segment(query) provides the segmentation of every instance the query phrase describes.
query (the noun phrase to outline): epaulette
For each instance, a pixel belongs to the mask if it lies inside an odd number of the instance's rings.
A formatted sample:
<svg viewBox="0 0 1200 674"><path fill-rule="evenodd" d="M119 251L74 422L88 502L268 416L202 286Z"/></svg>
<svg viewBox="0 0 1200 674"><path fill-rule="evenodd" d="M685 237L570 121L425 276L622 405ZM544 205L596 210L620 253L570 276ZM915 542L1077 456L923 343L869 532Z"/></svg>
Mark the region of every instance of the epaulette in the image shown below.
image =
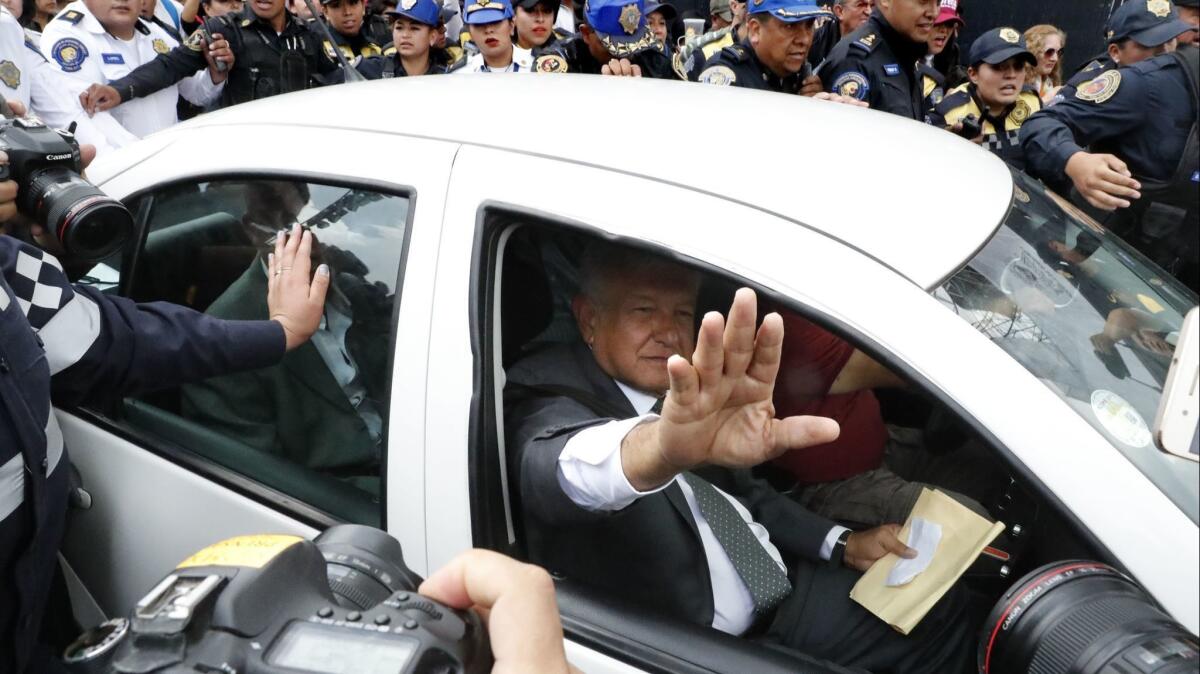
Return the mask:
<svg viewBox="0 0 1200 674"><path fill-rule="evenodd" d="M971 97L967 88L969 84L964 84L946 93L942 100L936 107L939 113L944 113L955 109L971 101Z"/></svg>
<svg viewBox="0 0 1200 674"><path fill-rule="evenodd" d="M557 27L556 26L553 30L555 36L560 40L566 41L571 39L575 37L575 34Z"/></svg>
<svg viewBox="0 0 1200 674"><path fill-rule="evenodd" d="M72 24L78 24L83 19L84 15L83 13L76 10L70 10L62 13L57 16L57 20L63 20Z"/></svg>
<svg viewBox="0 0 1200 674"><path fill-rule="evenodd" d="M741 63L746 62L749 58L749 50L742 44L735 44L721 49L721 53L734 63Z"/></svg>
<svg viewBox="0 0 1200 674"><path fill-rule="evenodd" d="M877 46L881 40L878 34L874 32L868 32L863 36L852 41L849 46L866 54L870 54Z"/></svg>
<svg viewBox="0 0 1200 674"><path fill-rule="evenodd" d="M449 46L443 49L447 57L446 72L450 73L464 66L467 62L467 54L463 48L456 46Z"/></svg>
<svg viewBox="0 0 1200 674"><path fill-rule="evenodd" d="M381 52L381 56L391 56L397 54L397 49L390 43L384 47Z"/></svg>

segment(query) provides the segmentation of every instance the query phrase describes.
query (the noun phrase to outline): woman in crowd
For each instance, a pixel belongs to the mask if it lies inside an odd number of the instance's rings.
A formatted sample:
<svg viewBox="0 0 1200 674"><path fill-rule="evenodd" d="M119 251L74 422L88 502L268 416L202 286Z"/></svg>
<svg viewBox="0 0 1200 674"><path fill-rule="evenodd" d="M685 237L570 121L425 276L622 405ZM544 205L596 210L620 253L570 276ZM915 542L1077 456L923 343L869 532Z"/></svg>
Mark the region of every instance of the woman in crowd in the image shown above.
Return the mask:
<svg viewBox="0 0 1200 674"><path fill-rule="evenodd" d="M1037 64L1028 68L1026 80L1027 84L1035 89L1044 102L1048 102L1062 86L1062 56L1066 40L1066 34L1056 26L1041 23L1030 28L1025 32L1024 37L1029 49L1037 59Z"/></svg>

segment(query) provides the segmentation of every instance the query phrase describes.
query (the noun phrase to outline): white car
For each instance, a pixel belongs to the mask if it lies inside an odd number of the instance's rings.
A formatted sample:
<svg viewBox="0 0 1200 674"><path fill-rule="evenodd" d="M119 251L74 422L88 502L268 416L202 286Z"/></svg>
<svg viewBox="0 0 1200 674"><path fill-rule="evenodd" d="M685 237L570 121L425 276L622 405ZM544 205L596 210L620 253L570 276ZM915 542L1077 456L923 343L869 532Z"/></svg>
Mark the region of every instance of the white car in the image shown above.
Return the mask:
<svg viewBox="0 0 1200 674"><path fill-rule="evenodd" d="M374 339L355 357L378 362L367 384L380 425L361 408L348 434L318 415L332 377L316 357L286 372L250 375L232 387L172 389L103 409L60 410L63 433L93 504L73 513L64 550L83 623L123 614L177 562L216 540L250 532L314 534L342 520L382 526L401 542L408 566L425 576L464 549L483 546L522 556L521 516L510 492L502 413L504 369L530 340L569 339L571 324L561 304L571 289L573 247L592 236L672 256L717 278L750 286L841 336L909 380L895 407L981 441L1007 465L1012 479L1000 514L1025 542L1022 556L994 575L1000 589L1040 563L1073 558L1099 559L1126 572L1192 634L1200 628L1200 482L1196 462L1157 450L1150 432L1179 325L1197 298L1039 185L954 134L881 113L795 97L667 82L494 76L356 83L241 105L170 129L96 162L88 176L134 212L139 236L110 266L109 291L144 300L166 299L229 316L231 286L253 263L255 237L294 220L308 221L338 273L344 311L376 317ZM787 671L790 667L752 643L655 617L589 592L575 579L560 586L569 657L587 672ZM356 453L376 474L365 476L341 460ZM374 430L382 434L380 457L361 447Z"/></svg>

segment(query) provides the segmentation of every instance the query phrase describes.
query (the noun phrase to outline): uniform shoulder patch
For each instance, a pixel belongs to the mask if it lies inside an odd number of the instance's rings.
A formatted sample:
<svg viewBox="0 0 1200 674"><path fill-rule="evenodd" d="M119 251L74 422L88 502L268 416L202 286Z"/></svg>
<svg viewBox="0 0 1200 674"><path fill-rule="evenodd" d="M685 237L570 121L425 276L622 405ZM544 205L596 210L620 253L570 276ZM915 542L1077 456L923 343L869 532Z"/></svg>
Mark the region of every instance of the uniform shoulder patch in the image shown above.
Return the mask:
<svg viewBox="0 0 1200 674"><path fill-rule="evenodd" d="M389 44L390 45L384 47L381 54L383 56L391 56L397 54L397 49L393 45Z"/></svg>
<svg viewBox="0 0 1200 674"><path fill-rule="evenodd" d="M866 101L870 90L870 84L868 79L863 73L856 71L849 71L842 74L835 79L832 85L833 92L847 97L854 98L861 101Z"/></svg>
<svg viewBox="0 0 1200 674"><path fill-rule="evenodd" d="M877 33L870 32L865 35L851 42L850 46L866 53L871 53L879 43L880 39Z"/></svg>
<svg viewBox="0 0 1200 674"><path fill-rule="evenodd" d="M171 50L166 41L160 38L154 38L152 41L152 47L156 54L164 54Z"/></svg>
<svg viewBox="0 0 1200 674"><path fill-rule="evenodd" d="M72 24L78 24L83 19L84 15L83 13L76 10L69 10L58 15L57 19L65 21Z"/></svg>
<svg viewBox="0 0 1200 674"><path fill-rule="evenodd" d="M1095 103L1103 103L1112 98L1119 88L1122 76L1120 70L1114 69L1104 73L1085 84L1079 86L1075 94L1078 99Z"/></svg>
<svg viewBox="0 0 1200 674"><path fill-rule="evenodd" d="M735 72L727 66L723 65L714 65L703 70L698 77L697 81L701 83L722 86L731 86L735 84L737 80Z"/></svg>
<svg viewBox="0 0 1200 674"><path fill-rule="evenodd" d="M51 57L58 63L60 68L66 72L76 72L80 70L88 55L87 47L78 39L69 37L58 40L51 48Z"/></svg>
<svg viewBox="0 0 1200 674"><path fill-rule="evenodd" d="M0 60L0 82L2 82L11 89L15 90L19 87L21 79L21 72L18 66L12 60Z"/></svg>
<svg viewBox="0 0 1200 674"><path fill-rule="evenodd" d="M569 70L567 61L561 56L554 54L544 54L536 58L534 62L534 71L544 73L565 73Z"/></svg>
<svg viewBox="0 0 1200 674"><path fill-rule="evenodd" d="M195 30L184 42L184 46L190 50L197 52L201 52L203 48L202 41L203 43L203 31L199 30Z"/></svg>
<svg viewBox="0 0 1200 674"><path fill-rule="evenodd" d="M1040 108L1040 99L1038 104L1034 104L1025 96L1021 96L1017 101L1009 115L1010 119L1017 124L1022 124L1035 112ZM1038 107L1033 106L1038 105Z"/></svg>

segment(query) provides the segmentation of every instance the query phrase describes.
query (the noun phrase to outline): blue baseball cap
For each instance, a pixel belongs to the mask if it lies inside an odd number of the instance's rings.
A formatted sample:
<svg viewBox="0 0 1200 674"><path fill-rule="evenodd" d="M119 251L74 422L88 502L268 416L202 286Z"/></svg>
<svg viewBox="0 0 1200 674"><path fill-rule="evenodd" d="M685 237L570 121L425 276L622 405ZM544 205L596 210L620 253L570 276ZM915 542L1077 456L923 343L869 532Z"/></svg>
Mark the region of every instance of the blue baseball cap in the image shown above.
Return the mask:
<svg viewBox="0 0 1200 674"><path fill-rule="evenodd" d="M495 23L513 17L513 10L509 0L467 0L463 11L464 23L472 25Z"/></svg>
<svg viewBox="0 0 1200 674"><path fill-rule="evenodd" d="M1146 47L1156 47L1192 30L1196 30L1194 26L1180 19L1178 11L1169 0L1128 0L1110 16L1105 28L1107 43L1114 43L1129 38Z"/></svg>
<svg viewBox="0 0 1200 674"><path fill-rule="evenodd" d="M815 20L819 18L833 16L830 11L818 5L815 0L750 0L746 10L749 15L767 13L784 23L796 23Z"/></svg>
<svg viewBox="0 0 1200 674"><path fill-rule="evenodd" d="M1025 39L1016 29L1009 27L1003 27L990 30L980 36L972 43L969 53L969 64L976 67L981 63L986 63L990 65L997 65L1017 56L1021 56L1026 63L1033 65L1037 65L1037 59L1028 49Z"/></svg>
<svg viewBox="0 0 1200 674"><path fill-rule="evenodd" d="M653 47L657 44L657 40L647 27L645 20L646 14L644 0L586 0L584 6L584 19L586 24L595 31L600 42L611 55L620 58L629 56Z"/></svg>
<svg viewBox="0 0 1200 674"><path fill-rule="evenodd" d="M407 18L415 22L435 27L439 25L441 18L441 4L435 0L399 0L399 4L393 9L389 10L384 14Z"/></svg>

